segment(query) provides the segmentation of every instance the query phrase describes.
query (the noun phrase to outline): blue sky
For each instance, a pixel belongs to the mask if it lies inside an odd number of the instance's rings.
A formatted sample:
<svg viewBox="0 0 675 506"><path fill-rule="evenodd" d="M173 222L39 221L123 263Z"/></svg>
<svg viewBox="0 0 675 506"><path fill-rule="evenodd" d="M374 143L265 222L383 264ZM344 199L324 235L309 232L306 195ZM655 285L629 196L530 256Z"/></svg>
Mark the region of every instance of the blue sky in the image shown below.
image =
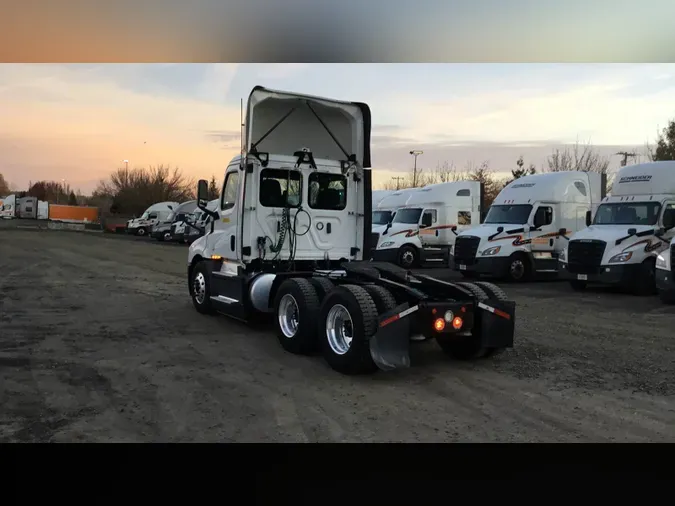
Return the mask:
<svg viewBox="0 0 675 506"><path fill-rule="evenodd" d="M163 64L47 65L1 64L0 75L0 170L14 185L25 186L29 180L66 178L87 192L124 158L139 166L161 163L181 166L185 172L200 178L219 173L239 147L238 142L216 144L205 133L215 131L238 133L239 101L256 85L369 103L374 117L373 162L378 182L409 168L408 150L420 147L426 152L418 161L429 168L444 160L460 165L487 160L495 172L506 173L520 154L539 167L554 147L580 139L591 141L607 154L617 152L616 146L641 147L655 136L657 128L675 116L675 64Z"/></svg>

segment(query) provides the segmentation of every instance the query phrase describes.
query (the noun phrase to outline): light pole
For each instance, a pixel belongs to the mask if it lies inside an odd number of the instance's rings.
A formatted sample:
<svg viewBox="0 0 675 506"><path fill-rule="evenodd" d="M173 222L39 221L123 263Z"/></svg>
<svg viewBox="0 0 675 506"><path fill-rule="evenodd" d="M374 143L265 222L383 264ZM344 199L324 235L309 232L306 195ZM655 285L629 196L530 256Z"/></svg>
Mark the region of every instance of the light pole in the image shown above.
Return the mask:
<svg viewBox="0 0 675 506"><path fill-rule="evenodd" d="M125 170L129 171L128 170L128 168L129 160L123 160L123 163L125 163Z"/></svg>
<svg viewBox="0 0 675 506"><path fill-rule="evenodd" d="M423 154L423 150L410 150L410 155L414 156L414 160L413 179L413 187L416 187L417 183L417 157L422 154Z"/></svg>

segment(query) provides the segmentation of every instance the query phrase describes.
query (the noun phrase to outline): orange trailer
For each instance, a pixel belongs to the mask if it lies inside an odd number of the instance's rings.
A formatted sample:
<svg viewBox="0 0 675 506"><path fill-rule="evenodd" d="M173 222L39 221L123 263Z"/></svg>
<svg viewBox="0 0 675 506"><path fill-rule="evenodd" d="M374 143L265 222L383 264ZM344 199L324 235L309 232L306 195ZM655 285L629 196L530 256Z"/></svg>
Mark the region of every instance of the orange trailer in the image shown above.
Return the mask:
<svg viewBox="0 0 675 506"><path fill-rule="evenodd" d="M49 209L49 219L55 221L88 222L98 222L98 208L94 207L73 206L65 205L58 205L50 204Z"/></svg>

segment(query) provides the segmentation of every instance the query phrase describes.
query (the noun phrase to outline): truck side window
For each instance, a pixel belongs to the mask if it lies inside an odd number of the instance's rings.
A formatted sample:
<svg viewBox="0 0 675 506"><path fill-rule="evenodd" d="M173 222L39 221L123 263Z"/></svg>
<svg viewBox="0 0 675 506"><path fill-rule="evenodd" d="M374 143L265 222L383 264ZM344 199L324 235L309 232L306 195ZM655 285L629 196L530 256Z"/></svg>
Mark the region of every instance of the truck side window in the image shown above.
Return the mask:
<svg viewBox="0 0 675 506"><path fill-rule="evenodd" d="M574 183L575 186L582 195L585 196L587 195L586 188L583 182L578 181Z"/></svg>
<svg viewBox="0 0 675 506"><path fill-rule="evenodd" d="M553 211L551 207L546 206L542 206L537 209L534 220L534 223L540 226L545 226L551 224L553 220Z"/></svg>
<svg viewBox="0 0 675 506"><path fill-rule="evenodd" d="M669 230L671 228L675 226L675 203L670 203L666 205L663 215L663 224L665 228Z"/></svg>
<svg viewBox="0 0 675 506"><path fill-rule="evenodd" d="M309 175L309 205L312 209L333 210L341 211L345 209L346 205L347 178L341 174L314 172Z"/></svg>
<svg viewBox="0 0 675 506"><path fill-rule="evenodd" d="M470 196L470 190L468 189L461 189L457 192L456 196Z"/></svg>
<svg viewBox="0 0 675 506"><path fill-rule="evenodd" d="M458 226L465 225L470 225L471 223L471 212L467 211L459 211L458 214L457 220L457 224Z"/></svg>
<svg viewBox="0 0 675 506"><path fill-rule="evenodd" d="M149 214L147 219L150 220L152 220L157 218L157 214L155 213L151 213L153 214Z"/></svg>
<svg viewBox="0 0 675 506"><path fill-rule="evenodd" d="M225 181L221 199L221 209L225 210L233 208L236 202L238 186L239 174L238 170L227 174Z"/></svg>
<svg viewBox="0 0 675 506"><path fill-rule="evenodd" d="M299 207L301 200L302 179L300 171L284 169L262 169L260 176L260 181L259 200L262 206L267 207Z"/></svg>

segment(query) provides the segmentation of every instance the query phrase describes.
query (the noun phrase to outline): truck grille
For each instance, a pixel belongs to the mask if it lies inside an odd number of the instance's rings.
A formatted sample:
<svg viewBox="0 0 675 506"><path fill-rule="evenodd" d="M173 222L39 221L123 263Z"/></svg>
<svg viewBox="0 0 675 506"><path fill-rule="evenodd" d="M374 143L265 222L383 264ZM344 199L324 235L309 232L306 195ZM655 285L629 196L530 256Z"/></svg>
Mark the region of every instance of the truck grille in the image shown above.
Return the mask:
<svg viewBox="0 0 675 506"><path fill-rule="evenodd" d="M476 255L480 242L480 238L471 236L460 236L456 238L454 249L454 260L455 264L472 265L476 263Z"/></svg>
<svg viewBox="0 0 675 506"><path fill-rule="evenodd" d="M568 255L568 268L569 272L577 274L591 274L598 273L606 247L607 242L598 240L572 240L569 242Z"/></svg>
<svg viewBox="0 0 675 506"><path fill-rule="evenodd" d="M675 244L674 244L670 246L670 256L671 268L671 272L675 272Z"/></svg>

